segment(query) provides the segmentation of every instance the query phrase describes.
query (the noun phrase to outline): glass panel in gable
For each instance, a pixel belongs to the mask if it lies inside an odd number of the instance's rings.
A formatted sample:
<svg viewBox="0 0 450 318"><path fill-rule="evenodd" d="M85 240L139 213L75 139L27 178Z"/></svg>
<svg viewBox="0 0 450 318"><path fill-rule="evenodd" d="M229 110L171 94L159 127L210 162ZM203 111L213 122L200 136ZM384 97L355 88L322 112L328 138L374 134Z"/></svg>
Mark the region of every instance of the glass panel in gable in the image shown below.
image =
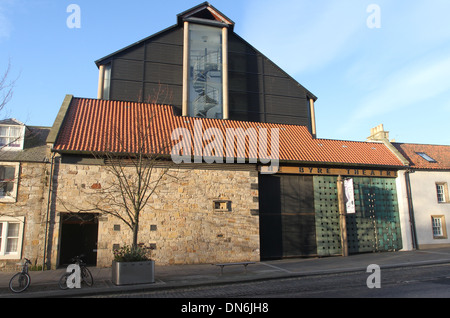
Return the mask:
<svg viewBox="0 0 450 318"><path fill-rule="evenodd" d="M213 118L222 118L222 55L222 30L219 28L208 26L193 24L189 24L189 115L194 117Z"/></svg>

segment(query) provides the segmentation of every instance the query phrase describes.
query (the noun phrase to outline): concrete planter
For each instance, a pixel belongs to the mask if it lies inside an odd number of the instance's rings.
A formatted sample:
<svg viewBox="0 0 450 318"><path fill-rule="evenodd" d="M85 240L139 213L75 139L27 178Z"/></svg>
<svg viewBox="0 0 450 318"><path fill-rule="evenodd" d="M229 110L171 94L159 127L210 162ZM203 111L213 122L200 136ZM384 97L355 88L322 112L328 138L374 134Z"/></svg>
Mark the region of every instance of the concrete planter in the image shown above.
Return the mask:
<svg viewBox="0 0 450 318"><path fill-rule="evenodd" d="M146 284L155 282L154 273L154 261L150 261L136 262L119 262L113 261L112 266L112 282L116 285Z"/></svg>

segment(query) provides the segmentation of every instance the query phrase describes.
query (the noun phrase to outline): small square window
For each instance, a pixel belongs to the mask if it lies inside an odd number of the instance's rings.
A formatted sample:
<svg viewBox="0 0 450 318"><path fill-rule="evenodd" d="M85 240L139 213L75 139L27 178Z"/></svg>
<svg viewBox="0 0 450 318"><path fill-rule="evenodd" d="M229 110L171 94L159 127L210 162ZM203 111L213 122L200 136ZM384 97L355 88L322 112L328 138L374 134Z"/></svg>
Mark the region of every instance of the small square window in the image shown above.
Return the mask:
<svg viewBox="0 0 450 318"><path fill-rule="evenodd" d="M12 163L4 164L0 163L0 202L16 202L17 191L17 187L19 174L19 164L10 164Z"/></svg>
<svg viewBox="0 0 450 318"><path fill-rule="evenodd" d="M18 125L10 126L4 125L0 125L0 149L17 150L22 150L23 146L24 126Z"/></svg>
<svg viewBox="0 0 450 318"><path fill-rule="evenodd" d="M4 217L0 219L0 259L20 259L21 255L23 236L23 231L24 217Z"/></svg>
<svg viewBox="0 0 450 318"><path fill-rule="evenodd" d="M216 200L214 201L213 202L213 207L214 211L219 212L230 212L231 210L231 201L227 200Z"/></svg>

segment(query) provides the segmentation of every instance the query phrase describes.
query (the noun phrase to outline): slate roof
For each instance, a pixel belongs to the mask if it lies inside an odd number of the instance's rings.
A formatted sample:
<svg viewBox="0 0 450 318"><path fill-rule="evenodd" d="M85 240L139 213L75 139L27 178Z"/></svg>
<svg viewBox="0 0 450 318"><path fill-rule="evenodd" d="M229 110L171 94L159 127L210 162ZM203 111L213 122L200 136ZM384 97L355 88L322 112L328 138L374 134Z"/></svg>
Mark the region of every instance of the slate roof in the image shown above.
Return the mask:
<svg viewBox="0 0 450 318"><path fill-rule="evenodd" d="M264 127L268 133L268 150L272 144L271 128L276 128L279 132L279 162L311 163L351 165L403 167L401 161L382 143L348 141L313 138L306 127L293 125L237 121L216 119L203 119L199 118L175 116L171 106L119 101L111 101L82 98L72 98L69 103L62 122L54 125L58 131L53 148L56 152L87 153L107 151L116 152L136 152L137 142L135 137L140 128L145 129L146 135L150 136L146 152L154 152L165 147L164 152L167 156L174 145L179 143L183 139L176 134L176 140L171 140L171 134L175 129L180 128L190 133L192 152L196 149L194 142L200 143L201 140L194 141L195 136L201 136L208 128L215 128L217 132L221 132L223 137L224 152L226 153L226 135L227 129L249 129L256 133L250 137L251 142L256 143ZM203 140L203 147L210 143L212 139ZM246 146L246 159L251 154ZM261 153L258 158L263 157Z"/></svg>
<svg viewBox="0 0 450 318"><path fill-rule="evenodd" d="M0 150L0 161L25 162L45 162L48 160L47 155L47 147L46 140L51 128L49 127L43 127L27 126L26 130L23 150L8 150L4 149Z"/></svg>

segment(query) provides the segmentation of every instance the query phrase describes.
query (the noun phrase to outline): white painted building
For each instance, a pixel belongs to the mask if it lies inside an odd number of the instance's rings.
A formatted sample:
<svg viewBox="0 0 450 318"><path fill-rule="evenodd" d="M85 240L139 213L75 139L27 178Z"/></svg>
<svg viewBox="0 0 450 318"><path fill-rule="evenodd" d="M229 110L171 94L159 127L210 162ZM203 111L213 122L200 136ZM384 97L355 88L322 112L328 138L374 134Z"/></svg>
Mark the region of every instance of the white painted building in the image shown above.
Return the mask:
<svg viewBox="0 0 450 318"><path fill-rule="evenodd" d="M450 145L413 144L388 141L389 132L384 131L382 124L372 130L372 135L367 139L381 141L390 146L394 153L407 164L404 170L399 171L397 181L398 200L402 232L403 250L437 248L450 246L450 239L448 231L450 231L450 199L448 189L450 182Z"/></svg>

